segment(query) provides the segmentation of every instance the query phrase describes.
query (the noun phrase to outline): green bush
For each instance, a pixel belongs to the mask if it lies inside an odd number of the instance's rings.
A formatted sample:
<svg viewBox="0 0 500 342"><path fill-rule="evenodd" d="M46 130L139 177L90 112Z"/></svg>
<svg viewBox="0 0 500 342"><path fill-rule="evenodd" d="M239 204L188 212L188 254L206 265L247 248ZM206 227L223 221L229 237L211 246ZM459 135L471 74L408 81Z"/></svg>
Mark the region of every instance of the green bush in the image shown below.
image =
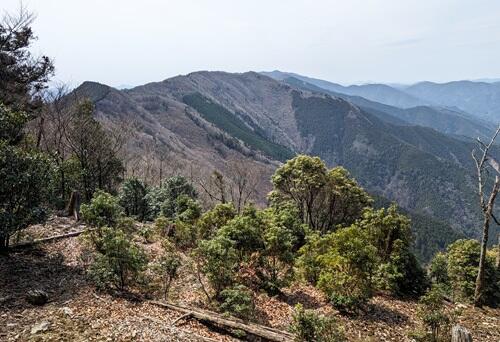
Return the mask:
<svg viewBox="0 0 500 342"><path fill-rule="evenodd" d="M197 224L199 237L203 239L207 239L211 238L216 234L219 229L228 223L232 219L236 216L236 211L232 203L226 203L224 204L218 204L212 209L204 213L199 220Z"/></svg>
<svg viewBox="0 0 500 342"><path fill-rule="evenodd" d="M0 140L0 252L7 249L11 235L27 227L31 224L43 222L47 215L47 208L45 202L49 195L50 191L50 183L53 173L52 162L43 154L35 151L8 145L4 142ZM0 120L3 118L0 112Z"/></svg>
<svg viewBox="0 0 500 342"><path fill-rule="evenodd" d="M164 251L157 265L156 269L159 273L162 279L163 289L163 295L165 300L167 300L172 281L178 277L178 270L181 265L181 259L179 253L176 251L174 246L167 240L163 240L162 246Z"/></svg>
<svg viewBox="0 0 500 342"><path fill-rule="evenodd" d="M206 275L215 293L214 298L219 299L222 291L235 283L237 272L239 268L239 257L233 241L224 236L216 236L215 238L208 240L204 240L200 241L199 246L195 252L201 272Z"/></svg>
<svg viewBox="0 0 500 342"><path fill-rule="evenodd" d="M181 195L176 199L175 208L175 214L173 217L180 221L192 224L201 216L201 207L199 203L195 200L191 198L186 195Z"/></svg>
<svg viewBox="0 0 500 342"><path fill-rule="evenodd" d="M168 218L172 219L176 217L177 213L178 198L183 195L194 200L197 196L197 193L192 185L182 176L175 176L168 179L159 187L151 187L145 197L148 207L148 211L147 220L154 220L160 215L166 216Z"/></svg>
<svg viewBox="0 0 500 342"><path fill-rule="evenodd" d="M257 255L255 267L256 274L260 282L259 287L265 290L272 295L278 294L282 288L288 285L293 276L293 265L297 252L299 246L298 241L304 239L306 229L293 208L271 208L260 212L264 221L261 240L263 244L262 249L257 250Z"/></svg>
<svg viewBox="0 0 500 342"><path fill-rule="evenodd" d="M252 271L247 274L246 281L264 290L273 295L279 293L281 288L287 285L292 278L294 261L298 247L297 241L304 240L305 227L301 222L293 208L271 208L264 210L258 210L252 206L245 207L242 213L229 220L229 217L235 215L233 206L221 205L201 219L202 226L220 225L225 222L223 226L215 228L213 239L202 241L198 250L200 258L208 265L215 263L222 263L221 258L226 258L225 254L212 254L216 249L211 249L207 247L219 247L223 243L232 257L227 260L232 265L226 269L244 269ZM222 283L219 278L215 283L216 292L218 293L228 286L232 286L236 281L236 274L232 271L231 278L225 279ZM205 269L204 274L209 270ZM207 231L213 229L209 227ZM209 274L209 278L214 276Z"/></svg>
<svg viewBox="0 0 500 342"><path fill-rule="evenodd" d="M172 226L172 232L173 230L172 239L176 246L183 249L193 247L195 244L197 235L196 234L196 227L194 224L177 219Z"/></svg>
<svg viewBox="0 0 500 342"><path fill-rule="evenodd" d="M137 233L144 239L145 243L150 243L154 242L155 238L155 229L149 225L141 225Z"/></svg>
<svg viewBox="0 0 500 342"><path fill-rule="evenodd" d="M447 247L447 273L454 301L468 302L472 302L474 297L476 279L478 270L480 251L480 245L478 241L462 239L455 242ZM485 269L485 279L484 304L492 306L498 305L500 301L499 295L500 289L498 281L499 277L499 273L494 264L494 256L488 253L486 258Z"/></svg>
<svg viewBox="0 0 500 342"><path fill-rule="evenodd" d="M335 319L332 317L319 316L313 311L305 310L301 304L295 306L295 311L293 315L293 322L290 328L291 332L295 334L295 340L298 342L337 342L346 341L343 331L338 325Z"/></svg>
<svg viewBox="0 0 500 342"><path fill-rule="evenodd" d="M122 230L105 227L101 227L101 236L98 242L100 247L92 264L89 269L89 274L99 287L113 287L119 290L124 290L130 285L136 283L140 276L146 265L146 257L143 251L138 247L131 243L130 238Z"/></svg>
<svg viewBox="0 0 500 342"><path fill-rule="evenodd" d="M434 257L431 262L429 266L429 276L431 281L435 284L440 286L446 293L450 293L451 289L450 288L450 281L447 270L448 266L448 262L446 253L438 252Z"/></svg>
<svg viewBox="0 0 500 342"><path fill-rule="evenodd" d="M329 234L325 237L329 246L325 254L318 257L321 264L321 269L317 285L332 301L332 302L340 311L347 312L354 311L359 306L367 301L372 296L373 286L371 279L376 263L376 249L369 242L366 232L358 227L354 225L348 228L339 229L337 232Z"/></svg>
<svg viewBox="0 0 500 342"><path fill-rule="evenodd" d="M446 313L443 301L444 303L444 292L442 288L438 286L435 286L424 295L420 299L417 310L417 315L422 321L425 327L425 332L422 339L434 342L441 341L450 341L451 317Z"/></svg>
<svg viewBox="0 0 500 342"><path fill-rule="evenodd" d="M83 204L81 207L81 213L83 221L93 227L100 228L105 226L110 227L115 227L123 214L123 210L119 203L118 199L110 194L102 191L97 191L89 204Z"/></svg>
<svg viewBox="0 0 500 342"><path fill-rule="evenodd" d="M154 224L154 228L157 234L162 237L166 237L168 236L171 225L171 223L167 218L163 216L160 216L155 219Z"/></svg>
<svg viewBox="0 0 500 342"><path fill-rule="evenodd" d="M263 249L264 245L262 235L265 223L263 218L255 207L249 206L243 209L242 214L237 216L229 222L218 231L217 236L222 236L232 241L235 249L238 253L240 261L247 260L250 255L255 252Z"/></svg>
<svg viewBox="0 0 500 342"><path fill-rule="evenodd" d="M480 246L478 241L474 240L468 240L462 239L455 242L447 247L447 253L448 265L447 269L452 291L453 299L457 301L472 302L474 296L475 286L475 281L477 276L480 252Z"/></svg>
<svg viewBox="0 0 500 342"><path fill-rule="evenodd" d="M192 185L184 177L180 176L175 176L168 179L163 185L161 190L162 194L160 199L162 200L161 207L161 213L165 216L171 218L175 218L178 213L183 211L182 204L184 204L186 200L179 202L178 199L182 196L186 198L192 199L196 199L197 193ZM178 206L181 205L181 208Z"/></svg>
<svg viewBox="0 0 500 342"><path fill-rule="evenodd" d="M376 248L377 252L378 265L375 273L374 280L377 289L388 291L393 295L402 296L420 297L426 290L428 285L428 281L426 275L413 254L410 249L412 238L410 228L410 220L405 216L397 212L397 207L393 204L387 209L374 210L370 208L364 211L361 219L357 223L363 230L367 231L370 243Z"/></svg>
<svg viewBox="0 0 500 342"><path fill-rule="evenodd" d="M221 291L220 298L220 307L223 312L229 314L233 315L240 318L245 319L249 318L253 310L253 300L251 291L243 285L239 284L234 286L227 288Z"/></svg>
<svg viewBox="0 0 500 342"><path fill-rule="evenodd" d="M120 205L124 208L126 215L133 217L139 221L145 221L149 216L149 204L146 196L148 193L148 189L146 185L139 179L134 177L125 180L121 186L119 193L119 201Z"/></svg>
<svg viewBox="0 0 500 342"><path fill-rule="evenodd" d="M296 260L296 264L299 275L302 279L316 286L322 270L321 256L327 252L329 246L328 241L330 240L321 237L318 233L312 232L306 236L306 243L300 248L298 257Z"/></svg>

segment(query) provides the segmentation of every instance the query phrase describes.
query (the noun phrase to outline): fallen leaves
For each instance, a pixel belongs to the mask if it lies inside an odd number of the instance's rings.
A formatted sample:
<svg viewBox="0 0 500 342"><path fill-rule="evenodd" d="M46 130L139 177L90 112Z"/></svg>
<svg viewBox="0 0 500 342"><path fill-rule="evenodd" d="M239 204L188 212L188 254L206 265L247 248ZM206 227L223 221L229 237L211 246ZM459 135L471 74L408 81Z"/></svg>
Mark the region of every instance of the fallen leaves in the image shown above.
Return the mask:
<svg viewBox="0 0 500 342"><path fill-rule="evenodd" d="M80 237L73 237L16 253L8 257L0 257L0 304L0 341L7 341L175 341L234 341L233 337L223 335L192 319L183 319L172 325L182 314L153 306L144 301L121 298L102 293L97 293L93 285L86 278L84 261L85 247ZM344 316L335 311L321 292L311 286L298 283L283 290L283 295L272 297L260 292L255 295L255 319L257 323L284 330L288 329L292 319L293 308L298 303L321 314L335 315L350 341L411 341L407 334L420 326L416 314L416 302L395 299L387 296L375 296L358 316ZM500 342L500 309L478 309L468 305L450 305L450 309L459 308L461 313L457 321L471 332L475 341ZM190 255L186 253L182 255L183 264L180 270L180 278L173 285L170 299L190 306L205 307L206 299L196 276ZM73 229L81 229L65 218L55 218L44 226L34 226L30 228L37 238L69 232ZM26 302L26 294L32 289L42 289L49 294L49 302L41 307ZM161 250L160 245L155 242L143 245L148 253L157 258Z"/></svg>

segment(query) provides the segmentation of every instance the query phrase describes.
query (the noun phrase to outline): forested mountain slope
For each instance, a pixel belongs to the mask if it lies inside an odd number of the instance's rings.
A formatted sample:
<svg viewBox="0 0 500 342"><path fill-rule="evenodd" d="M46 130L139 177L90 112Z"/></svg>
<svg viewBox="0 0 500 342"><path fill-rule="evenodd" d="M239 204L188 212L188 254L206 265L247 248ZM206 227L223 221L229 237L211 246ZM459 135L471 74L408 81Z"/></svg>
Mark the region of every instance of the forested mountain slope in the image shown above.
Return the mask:
<svg viewBox="0 0 500 342"><path fill-rule="evenodd" d="M486 139L492 136L494 130L493 125L460 111L441 107L421 106L406 108L401 108L392 106L369 100L360 96L353 96L327 90L294 77L284 78L283 82L302 89L322 93L327 93L331 95L343 98L385 121L401 125L417 125L432 128L443 133L453 135L460 139L470 140L479 137Z"/></svg>
<svg viewBox="0 0 500 342"><path fill-rule="evenodd" d="M477 209L470 154L473 144L440 133L432 129L386 120L339 97L302 90L254 72L235 74L220 72L198 72L122 91L108 88L106 95L97 101L98 114L105 120L111 120L118 114L124 119L138 121L136 132L142 138L136 140L134 150L140 150L142 141L150 139L170 151L175 151L175 158L188 160L207 169L221 167L228 158L244 158L257 167L262 167L261 189L265 189L276 161L283 160L296 153L318 155L331 166L343 164L368 191L398 202L405 209L433 220L450 224L456 231L472 236L477 234ZM266 192L261 191L262 199Z"/></svg>

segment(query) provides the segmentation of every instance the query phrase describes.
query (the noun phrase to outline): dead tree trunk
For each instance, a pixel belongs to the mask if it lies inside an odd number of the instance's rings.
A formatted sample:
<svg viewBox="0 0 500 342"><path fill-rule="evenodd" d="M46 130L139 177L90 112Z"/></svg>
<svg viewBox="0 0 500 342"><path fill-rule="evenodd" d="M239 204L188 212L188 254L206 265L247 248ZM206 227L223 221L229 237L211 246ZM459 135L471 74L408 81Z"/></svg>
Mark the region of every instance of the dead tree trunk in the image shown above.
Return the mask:
<svg viewBox="0 0 500 342"><path fill-rule="evenodd" d="M472 337L468 330L463 327L459 325L455 325L452 329L452 337L451 342L473 342Z"/></svg>
<svg viewBox="0 0 500 342"><path fill-rule="evenodd" d="M73 216L75 220L75 221L79 221L80 217L80 213L81 197L80 193L77 191L72 191L71 195L67 210L68 216Z"/></svg>
<svg viewBox="0 0 500 342"><path fill-rule="evenodd" d="M499 232L498 237L497 253L496 260L496 268L500 273L500 234Z"/></svg>
<svg viewBox="0 0 500 342"><path fill-rule="evenodd" d="M239 329L249 334L266 341L283 342L292 342L295 336L288 332L275 329L265 326L247 322L247 323L237 319L223 316L217 313L196 308L190 308L171 303L154 301L150 301L151 304L162 307L182 313L184 318L191 317L196 319L199 321L217 325L227 330ZM179 321L173 321L176 323Z"/></svg>
<svg viewBox="0 0 500 342"><path fill-rule="evenodd" d="M484 302L483 294L484 294L485 267L487 247L490 222L493 218L497 222L493 214L495 200L500 189L500 177L497 175L500 174L500 164L489 155L489 151L500 131L500 125L496 131L491 140L488 144L484 144L479 138L477 139L481 153L478 158L476 155L476 150L472 150L472 157L475 162L478 181L478 190L480 205L483 215L483 223L480 258L478 272L475 285L474 304L477 307L481 307ZM495 180L490 192L485 199L484 187L487 181L488 175L491 168L496 175Z"/></svg>

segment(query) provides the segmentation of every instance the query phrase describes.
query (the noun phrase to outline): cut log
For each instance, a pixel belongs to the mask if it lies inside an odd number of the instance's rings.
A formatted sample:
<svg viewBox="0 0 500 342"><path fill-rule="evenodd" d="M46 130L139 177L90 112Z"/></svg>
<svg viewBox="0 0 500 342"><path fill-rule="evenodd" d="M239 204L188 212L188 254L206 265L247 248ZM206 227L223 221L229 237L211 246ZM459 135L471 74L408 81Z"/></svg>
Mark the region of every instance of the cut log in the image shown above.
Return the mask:
<svg viewBox="0 0 500 342"><path fill-rule="evenodd" d="M21 243L10 246L10 249L18 249L27 248L37 244L51 242L67 238L74 237L80 235L86 231L89 231L93 229L84 229L79 231L63 234L57 235L49 237Z"/></svg>
<svg viewBox="0 0 500 342"><path fill-rule="evenodd" d="M79 192L77 191L72 191L69 203L67 208L67 212L68 216L72 216L75 220L75 221L79 221L80 217L80 212L81 196Z"/></svg>
<svg viewBox="0 0 500 342"><path fill-rule="evenodd" d="M472 336L469 331L465 328L459 325L455 325L452 329L452 337L451 341L454 342L472 342Z"/></svg>
<svg viewBox="0 0 500 342"><path fill-rule="evenodd" d="M223 316L217 313L210 311L196 308L186 307L166 302L152 301L150 303L154 305L176 311L185 314L191 314L192 317L202 322L205 322L216 325L229 330L239 329L251 335L259 337L267 341L284 342L290 342L294 340L294 335L290 333L276 329L252 323L247 323L235 318Z"/></svg>

